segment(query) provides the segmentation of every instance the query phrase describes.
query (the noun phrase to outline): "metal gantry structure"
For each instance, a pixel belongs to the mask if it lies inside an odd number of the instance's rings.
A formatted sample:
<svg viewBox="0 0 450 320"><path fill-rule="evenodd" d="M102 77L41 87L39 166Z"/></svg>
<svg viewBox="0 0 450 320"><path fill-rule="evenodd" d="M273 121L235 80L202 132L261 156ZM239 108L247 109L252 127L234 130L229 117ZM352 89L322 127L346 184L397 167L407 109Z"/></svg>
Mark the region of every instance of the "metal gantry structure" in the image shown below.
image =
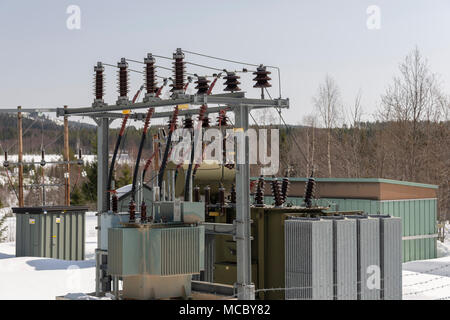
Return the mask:
<svg viewBox="0 0 450 320"><path fill-rule="evenodd" d="M155 81L155 68L163 68L155 65L155 58L160 56L148 54L143 63L147 66L144 73L147 91L143 102L137 103L128 99L128 71L135 71L128 68L127 59L122 58L117 66L99 63L95 67L95 99L93 105L84 107L49 109L45 110L49 112L55 111L58 117L62 117L66 120L72 116L85 116L93 118L97 125L97 157L98 162L97 193L98 227L101 225L101 215L109 211L109 202L108 178L109 170L109 129L112 121L126 117L135 120L145 121L146 113L137 111L144 109L154 109L151 119L170 118L174 112L158 111L163 107L174 107L190 104L191 108L178 110L178 116L190 119L201 112L206 116L216 113L233 113L235 118L234 127L245 133L249 127L250 111L255 109L276 108L280 113L282 108L289 108L289 99L281 99L281 83L280 87L280 97L275 99L264 99L264 93L268 88L269 73L263 65L248 64L259 68L254 72L256 85L252 86L261 90L261 99L247 98L245 93L238 87L240 83L236 72L223 70L225 83L225 93L219 94L211 94L210 90L205 90L206 76L200 76L193 74L198 79L197 94L186 94L185 73L184 53L181 49L177 49L173 56L173 65L174 79L168 78L172 83L171 97L165 99L160 97L161 91L168 81L166 77L162 86L157 87ZM236 151L236 156L240 159L245 159L244 163L236 162L236 217L231 231L237 247L237 282L235 286L237 297L244 300L253 300L255 296L255 287L252 281L251 241L250 192L250 182L249 141L247 137L242 140L243 144ZM103 101L104 91L104 65L118 68L119 90L119 97L116 103L108 104ZM98 230L98 248L96 254L96 291L98 295L102 290L100 268L102 264L100 227ZM222 77L222 73L213 75L216 80ZM190 64L202 67L202 65L191 63ZM239 72L249 72L245 69ZM229 62L236 62L229 60L223 60Z"/></svg>

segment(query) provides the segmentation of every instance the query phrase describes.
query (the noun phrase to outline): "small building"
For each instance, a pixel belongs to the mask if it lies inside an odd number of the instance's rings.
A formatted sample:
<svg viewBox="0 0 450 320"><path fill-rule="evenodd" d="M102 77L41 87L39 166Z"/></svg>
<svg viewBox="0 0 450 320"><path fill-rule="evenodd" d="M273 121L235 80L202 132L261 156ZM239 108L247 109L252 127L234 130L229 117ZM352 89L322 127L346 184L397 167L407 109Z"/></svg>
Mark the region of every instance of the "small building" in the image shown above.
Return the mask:
<svg viewBox="0 0 450 320"><path fill-rule="evenodd" d="M131 199L131 192L132 186L131 184L122 187L116 190L119 202L118 203L118 208L119 212L127 212L129 207L129 203ZM137 190L140 188L136 188L136 200L140 205L141 201L141 197L143 197L146 203L150 203L153 199L153 195L152 188L146 185L144 185L144 186L141 193L141 190Z"/></svg>
<svg viewBox="0 0 450 320"><path fill-rule="evenodd" d="M385 214L402 218L403 248L403 262L437 258L436 244L437 236L437 192L438 186L434 185L385 179L369 178L316 178L315 196L317 205L330 207L330 211L347 211L360 210L369 215ZM304 205L304 197L306 178L290 178L289 196L287 201L295 205ZM268 205L273 203L270 186L266 184L265 193L265 201ZM273 179L265 179L270 182Z"/></svg>
<svg viewBox="0 0 450 320"><path fill-rule="evenodd" d="M52 207L24 207L12 209L16 216L16 257L44 257L65 260L84 260L85 256L85 214L88 209L87 207L61 206L54 206Z"/></svg>

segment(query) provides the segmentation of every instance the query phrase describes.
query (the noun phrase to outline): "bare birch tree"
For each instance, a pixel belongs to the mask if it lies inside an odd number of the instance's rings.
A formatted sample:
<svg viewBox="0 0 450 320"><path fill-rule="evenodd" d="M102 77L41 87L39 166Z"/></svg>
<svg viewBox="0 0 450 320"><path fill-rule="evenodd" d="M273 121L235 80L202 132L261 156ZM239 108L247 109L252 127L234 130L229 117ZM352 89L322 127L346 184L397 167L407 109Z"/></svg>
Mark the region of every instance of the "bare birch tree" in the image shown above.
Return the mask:
<svg viewBox="0 0 450 320"><path fill-rule="evenodd" d="M342 107L340 93L339 89L334 79L327 74L323 83L319 85L318 91L316 95L313 99L314 105L317 111L322 124L327 130L327 156L328 176L332 177L331 150L331 140L332 130L338 123Z"/></svg>

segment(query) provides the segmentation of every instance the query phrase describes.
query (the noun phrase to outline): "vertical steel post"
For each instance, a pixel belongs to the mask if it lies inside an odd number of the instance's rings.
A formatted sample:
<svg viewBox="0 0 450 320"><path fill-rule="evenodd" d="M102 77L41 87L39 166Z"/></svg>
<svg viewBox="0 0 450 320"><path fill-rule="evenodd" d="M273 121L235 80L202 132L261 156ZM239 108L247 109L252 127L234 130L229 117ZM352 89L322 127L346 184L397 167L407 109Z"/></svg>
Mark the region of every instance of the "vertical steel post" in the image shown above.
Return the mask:
<svg viewBox="0 0 450 320"><path fill-rule="evenodd" d="M97 201L97 244L96 275L96 294L107 291L109 286L104 280L105 271L100 268L105 263L104 258L107 258L102 253L106 247L107 244L103 244L101 241L101 215L107 211L107 201L108 197L106 195L107 190L109 149L108 144L109 118L99 118L97 121L98 128L97 129Z"/></svg>
<svg viewBox="0 0 450 320"><path fill-rule="evenodd" d="M250 175L249 152L249 143L248 139L245 135L248 129L249 123L249 106L243 105L234 106L236 133L244 136L238 137L236 172L236 190L237 194L236 207L236 219L234 223L236 227L236 232L235 237L237 249L237 282L235 285L238 299L243 300L255 300L254 286L252 282L251 272L252 268L251 261L251 228L250 205ZM245 161L239 161L240 158Z"/></svg>
<svg viewBox="0 0 450 320"><path fill-rule="evenodd" d="M65 175L64 173L65 179L65 204L66 206L70 206L70 178L69 147L69 135L68 122L68 118L66 115L64 118L64 161L66 161L65 168ZM64 106L64 109L67 110L67 106Z"/></svg>
<svg viewBox="0 0 450 320"><path fill-rule="evenodd" d="M24 203L23 182L23 146L22 119L21 106L19 106L18 109L19 110L18 115L18 165L19 187L19 207L24 207Z"/></svg>

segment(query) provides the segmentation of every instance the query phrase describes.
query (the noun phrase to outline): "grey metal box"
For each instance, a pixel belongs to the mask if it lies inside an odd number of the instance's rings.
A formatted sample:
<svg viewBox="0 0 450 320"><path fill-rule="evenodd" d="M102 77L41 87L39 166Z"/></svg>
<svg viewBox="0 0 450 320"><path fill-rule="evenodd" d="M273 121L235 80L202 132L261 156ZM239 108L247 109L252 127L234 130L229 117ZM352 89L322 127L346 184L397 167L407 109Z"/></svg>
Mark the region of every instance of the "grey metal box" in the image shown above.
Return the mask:
<svg viewBox="0 0 450 320"><path fill-rule="evenodd" d="M285 221L285 275L286 299L329 300L333 299L333 254L332 221L328 220L310 218L293 218Z"/></svg>
<svg viewBox="0 0 450 320"><path fill-rule="evenodd" d="M44 257L65 260L84 260L85 254L85 214L88 209L87 207L67 207L59 206L57 207L32 207L14 208L12 209L16 216L16 257L26 256L37 257Z"/></svg>

